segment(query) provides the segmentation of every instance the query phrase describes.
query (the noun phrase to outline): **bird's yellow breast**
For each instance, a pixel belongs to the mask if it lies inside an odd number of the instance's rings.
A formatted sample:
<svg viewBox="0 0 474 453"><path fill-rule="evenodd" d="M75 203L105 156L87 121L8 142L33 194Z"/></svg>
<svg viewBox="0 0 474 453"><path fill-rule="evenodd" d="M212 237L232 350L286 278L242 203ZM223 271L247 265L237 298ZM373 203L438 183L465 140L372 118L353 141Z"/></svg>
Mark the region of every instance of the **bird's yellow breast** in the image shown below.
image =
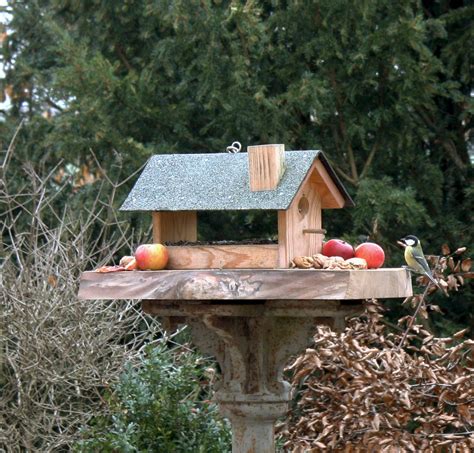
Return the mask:
<svg viewBox="0 0 474 453"><path fill-rule="evenodd" d="M407 264L411 267L415 269L419 266L417 262L413 256L413 248L410 246L406 246L404 253L405 260Z"/></svg>

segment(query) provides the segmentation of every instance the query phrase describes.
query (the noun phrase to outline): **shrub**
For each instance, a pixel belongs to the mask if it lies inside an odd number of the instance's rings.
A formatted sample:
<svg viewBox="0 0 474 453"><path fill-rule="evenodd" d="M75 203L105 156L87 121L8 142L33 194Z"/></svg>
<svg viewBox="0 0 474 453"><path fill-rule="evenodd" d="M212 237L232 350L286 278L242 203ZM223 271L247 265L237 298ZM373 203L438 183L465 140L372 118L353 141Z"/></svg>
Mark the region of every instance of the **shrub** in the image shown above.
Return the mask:
<svg viewBox="0 0 474 453"><path fill-rule="evenodd" d="M427 321L431 313L442 311L427 298L437 288L428 285L423 292L404 301L415 309L413 315L402 317L397 327L384 320L384 307L376 301L367 301L365 313L360 317L350 320L344 332L339 335L319 325L312 346L289 367L293 374L295 398L287 421L280 426L280 435L285 441L285 447L294 453L309 451L410 451L417 452L448 451L470 452L474 447L473 403L474 391L474 339L462 339L469 329L464 329L448 337L437 337L430 332ZM458 291L467 278L472 278L470 258L462 258L466 247L459 248L452 254L446 246L442 257L433 258L429 261L436 262L436 277L446 296L452 291ZM427 281L426 277L419 277L418 281Z"/></svg>
<svg viewBox="0 0 474 453"><path fill-rule="evenodd" d="M213 453L222 453L230 450L230 430L228 424L218 417L216 405L208 401L211 391L209 377L215 373L213 369L206 369L206 362L196 354L179 346L171 349L163 343L159 347L147 348L139 367L128 366L119 381L107 395L109 414L95 418L90 427L84 433L84 439L76 446L76 451L83 452L147 452L151 451L185 453L191 452Z"/></svg>
<svg viewBox="0 0 474 453"><path fill-rule="evenodd" d="M136 301L81 301L77 299L78 279L82 271L112 260L121 248L131 249L132 234L112 217L109 222L104 219L113 200L103 193L114 193L106 184L90 201L90 208L85 203L80 210L74 206L58 207L56 200L64 187L54 182L54 174L42 176L27 162L21 168L22 174L11 181L7 163L14 158L11 146L0 168L2 177L0 181L1 240L0 331L0 451L65 451L74 443L80 428L94 415L101 412L103 405L102 396L105 390L118 377L126 363L136 363L142 348L162 334L158 321L144 316Z"/></svg>

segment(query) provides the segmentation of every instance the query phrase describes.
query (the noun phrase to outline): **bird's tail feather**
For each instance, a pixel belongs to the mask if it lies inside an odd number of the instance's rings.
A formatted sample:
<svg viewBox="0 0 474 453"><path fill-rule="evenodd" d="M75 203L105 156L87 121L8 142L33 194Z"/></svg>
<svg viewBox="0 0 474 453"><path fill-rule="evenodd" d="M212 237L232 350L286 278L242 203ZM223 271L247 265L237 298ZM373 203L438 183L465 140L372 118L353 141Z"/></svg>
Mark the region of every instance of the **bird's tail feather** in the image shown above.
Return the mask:
<svg viewBox="0 0 474 453"><path fill-rule="evenodd" d="M426 275L432 283L436 285L440 290L441 288L437 280L431 275L427 273L423 274Z"/></svg>

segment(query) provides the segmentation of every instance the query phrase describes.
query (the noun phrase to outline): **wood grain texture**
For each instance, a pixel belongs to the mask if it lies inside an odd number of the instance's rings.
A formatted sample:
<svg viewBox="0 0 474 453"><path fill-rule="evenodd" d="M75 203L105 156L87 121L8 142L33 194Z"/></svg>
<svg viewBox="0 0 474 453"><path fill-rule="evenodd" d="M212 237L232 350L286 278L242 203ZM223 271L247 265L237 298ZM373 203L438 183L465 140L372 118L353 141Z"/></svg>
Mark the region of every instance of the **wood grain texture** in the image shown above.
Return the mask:
<svg viewBox="0 0 474 453"><path fill-rule="evenodd" d="M359 275L358 271L352 271L349 276L349 282L345 297L347 299L355 299L359 298L358 295L364 292L375 284L376 285L381 286L377 290L378 296L371 296L375 298L391 298L390 294L407 294L412 295L411 275L406 269L400 269L400 274L392 272L384 272L386 269L370 269L364 271ZM374 277L379 275L383 272L383 281L377 282L377 276L374 283ZM400 278L404 271L407 274L405 278Z"/></svg>
<svg viewBox="0 0 474 453"><path fill-rule="evenodd" d="M398 268L388 269L372 270L302 270L298 269L230 270L184 270L138 271L107 273L86 272L82 274L79 291L79 299L150 299L173 300L268 300L289 299L332 300L378 298L402 298L412 295L411 278L409 272L405 269Z"/></svg>
<svg viewBox="0 0 474 453"><path fill-rule="evenodd" d="M316 184L319 193L320 193L323 209L338 208L343 208L345 204L345 200L343 196L320 160L316 160L310 170L310 179L312 183Z"/></svg>
<svg viewBox="0 0 474 453"><path fill-rule="evenodd" d="M278 211L278 232L279 254L279 268L288 268L292 259L298 256L310 256L321 252L323 235L315 234L308 234L303 231L313 229L320 230L322 225L321 199L317 186L308 179L306 179L292 203L287 211Z"/></svg>
<svg viewBox="0 0 474 453"><path fill-rule="evenodd" d="M263 244L259 245L220 245L198 246L168 246L169 258L168 268L176 270L189 269L263 269L278 268L278 245L268 244Z"/></svg>
<svg viewBox="0 0 474 453"><path fill-rule="evenodd" d="M249 169L250 191L256 191L275 190L285 170L285 144L270 144L268 145L247 146L249 165Z"/></svg>
<svg viewBox="0 0 474 453"><path fill-rule="evenodd" d="M152 213L153 231L153 239L154 243L162 243L166 241L170 241L174 242L181 241L197 241L197 215L196 211L178 211L174 212L170 211L164 211L156 212L156 211Z"/></svg>

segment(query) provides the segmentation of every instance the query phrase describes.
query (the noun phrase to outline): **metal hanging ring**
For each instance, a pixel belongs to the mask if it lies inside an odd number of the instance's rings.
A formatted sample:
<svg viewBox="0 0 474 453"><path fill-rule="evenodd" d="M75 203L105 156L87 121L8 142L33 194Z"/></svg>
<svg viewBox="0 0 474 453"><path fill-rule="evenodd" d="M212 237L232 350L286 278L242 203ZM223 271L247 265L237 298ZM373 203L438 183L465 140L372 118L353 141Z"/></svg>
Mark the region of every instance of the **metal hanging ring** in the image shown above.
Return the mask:
<svg viewBox="0 0 474 453"><path fill-rule="evenodd" d="M237 153L241 151L242 146L240 142L236 141L235 141L229 146L227 146L226 151L229 153Z"/></svg>

